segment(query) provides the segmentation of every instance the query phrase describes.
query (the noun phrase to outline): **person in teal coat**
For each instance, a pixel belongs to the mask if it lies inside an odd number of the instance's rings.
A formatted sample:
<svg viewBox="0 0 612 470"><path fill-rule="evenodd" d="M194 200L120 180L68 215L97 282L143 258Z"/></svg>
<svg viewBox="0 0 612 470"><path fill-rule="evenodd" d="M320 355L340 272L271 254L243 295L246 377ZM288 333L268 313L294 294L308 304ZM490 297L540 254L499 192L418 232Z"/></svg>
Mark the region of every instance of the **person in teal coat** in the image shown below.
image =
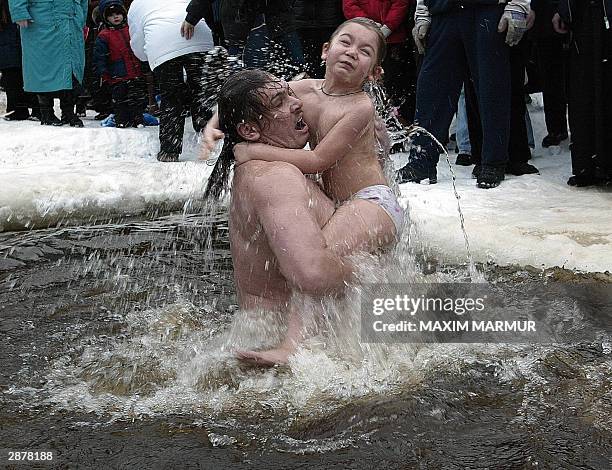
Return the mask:
<svg viewBox="0 0 612 470"><path fill-rule="evenodd" d="M19 25L21 34L24 89L38 94L43 118L40 123L57 125L68 124L82 128L83 124L74 114L74 86L82 81L84 72L85 54L83 29L88 11L88 0L8 0L13 21ZM62 121L58 120L52 112L54 95L59 95L62 112Z"/></svg>

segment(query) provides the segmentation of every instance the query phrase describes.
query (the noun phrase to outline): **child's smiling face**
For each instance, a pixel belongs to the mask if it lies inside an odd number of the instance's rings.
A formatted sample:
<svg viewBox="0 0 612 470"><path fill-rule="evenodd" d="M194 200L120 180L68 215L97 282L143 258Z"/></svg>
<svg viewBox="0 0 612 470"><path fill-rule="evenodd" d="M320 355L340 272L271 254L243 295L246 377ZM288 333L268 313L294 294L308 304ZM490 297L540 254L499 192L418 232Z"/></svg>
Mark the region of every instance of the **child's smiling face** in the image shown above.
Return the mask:
<svg viewBox="0 0 612 470"><path fill-rule="evenodd" d="M330 43L324 44L322 57L327 63L328 70L332 73L339 76L345 76L361 83L368 79L371 80L375 78L378 61L377 53L379 37L374 31L362 25L355 23L348 23L334 36Z"/></svg>

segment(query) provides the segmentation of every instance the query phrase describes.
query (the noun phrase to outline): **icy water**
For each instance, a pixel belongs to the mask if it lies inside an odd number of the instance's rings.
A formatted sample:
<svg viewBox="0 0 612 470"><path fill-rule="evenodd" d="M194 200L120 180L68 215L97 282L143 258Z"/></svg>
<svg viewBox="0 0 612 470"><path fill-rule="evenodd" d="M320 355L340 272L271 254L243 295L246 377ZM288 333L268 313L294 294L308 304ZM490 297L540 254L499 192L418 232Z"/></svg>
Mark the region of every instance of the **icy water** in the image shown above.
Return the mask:
<svg viewBox="0 0 612 470"><path fill-rule="evenodd" d="M0 234L0 446L4 466L8 450L53 451L56 468L405 468L450 469L481 468L539 468L608 469L612 444L612 356L610 338L575 344L541 345L428 344L422 345L360 345L355 318L338 306L328 310L339 315L308 342L287 367L264 370L245 367L233 360L232 347L273 343L280 333L273 317L238 312L234 297L226 215L221 212L206 217L177 215L147 220L124 220L103 224ZM465 282L468 270L463 266L439 266L416 248L419 235L412 232L393 257L382 262L386 280ZM562 270L480 267L486 280L502 285L509 297L520 299L522 282L555 280L600 286L611 284L609 275L581 275ZM611 299L582 316L581 325L594 328L610 320ZM13 461L14 469L27 466Z"/></svg>

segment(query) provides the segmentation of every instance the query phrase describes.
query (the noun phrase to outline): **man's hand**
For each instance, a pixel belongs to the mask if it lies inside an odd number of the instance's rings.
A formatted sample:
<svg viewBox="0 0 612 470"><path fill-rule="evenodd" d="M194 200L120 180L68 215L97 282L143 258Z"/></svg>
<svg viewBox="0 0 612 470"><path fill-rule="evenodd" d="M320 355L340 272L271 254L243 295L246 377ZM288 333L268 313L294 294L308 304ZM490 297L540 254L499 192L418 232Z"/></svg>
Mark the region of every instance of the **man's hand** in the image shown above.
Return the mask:
<svg viewBox="0 0 612 470"><path fill-rule="evenodd" d="M506 5L498 26L498 32L507 31L505 41L509 46L513 46L519 43L527 29L527 20L528 12L524 10L521 6L515 5L512 2Z"/></svg>
<svg viewBox="0 0 612 470"><path fill-rule="evenodd" d="M431 22L430 17L420 16L415 18L415 25L412 31L412 35L416 45L419 54L425 54L425 49L426 37L428 33L430 26Z"/></svg>
<svg viewBox="0 0 612 470"><path fill-rule="evenodd" d="M560 16L559 13L555 13L555 14L552 19L553 28L557 33L562 34L567 34L569 31L566 24Z"/></svg>
<svg viewBox="0 0 612 470"><path fill-rule="evenodd" d="M534 10L530 10L530 11L527 18L527 30L531 30L535 23L536 18L536 14Z"/></svg>
<svg viewBox="0 0 612 470"><path fill-rule="evenodd" d="M19 27L23 28L27 28L32 21L33 20L20 20L16 22L19 26Z"/></svg>
<svg viewBox="0 0 612 470"><path fill-rule="evenodd" d="M218 116L215 114L208 122L205 127L203 133L203 139L202 148L199 157L200 160L208 160L210 154L213 150L219 140L225 137L224 133L218 128Z"/></svg>
<svg viewBox="0 0 612 470"><path fill-rule="evenodd" d="M181 26L181 36L188 40L189 40L193 37L195 28L194 25L191 24L184 20Z"/></svg>

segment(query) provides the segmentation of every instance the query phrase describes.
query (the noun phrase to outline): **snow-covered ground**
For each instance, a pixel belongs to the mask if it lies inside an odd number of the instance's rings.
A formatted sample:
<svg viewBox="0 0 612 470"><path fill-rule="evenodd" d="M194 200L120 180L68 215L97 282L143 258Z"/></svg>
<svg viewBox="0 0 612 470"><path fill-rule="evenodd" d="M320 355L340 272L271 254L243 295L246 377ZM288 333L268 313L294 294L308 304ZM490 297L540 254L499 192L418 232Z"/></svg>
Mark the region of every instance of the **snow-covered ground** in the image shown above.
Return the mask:
<svg viewBox="0 0 612 470"><path fill-rule="evenodd" d="M212 167L197 161L197 138L188 119L185 134L181 162L172 164L157 162L156 155L159 149L158 128L129 129L101 128L99 122L92 119L93 113L89 110L84 129L43 126L34 121L11 122L0 120L0 231L92 217L139 214L163 205L164 209L178 209L201 197Z"/></svg>
<svg viewBox="0 0 612 470"><path fill-rule="evenodd" d="M157 128L127 129L102 128L88 116L85 129L47 127L31 121L15 123L0 120L0 230L16 229L69 219L85 219L91 216L139 214L159 206L178 209L201 199L211 167L197 161L197 140L188 122L186 126L184 152L179 163L160 163L154 158L158 150ZM487 190L477 189L469 167L454 167L457 177L457 188L474 259L503 265L512 264L550 267L557 266L585 271L600 272L612 270L612 190L599 188L571 188L565 184L571 173L569 150L566 143L552 152L537 146L531 163L540 169L542 175L511 176L498 188ZM439 183L435 185L401 185L403 199L421 239L434 250L443 262L462 262L466 261L466 251L448 166L443 162L439 166ZM545 133L543 114L537 103L531 113L538 145Z"/></svg>
<svg viewBox="0 0 612 470"><path fill-rule="evenodd" d="M541 175L506 176L506 180L497 188L486 190L477 188L471 176L472 167L452 166L457 178L456 183L474 261L491 262L501 265L513 264L540 267L558 266L582 271L603 272L612 270L612 188L574 188L565 184L571 173L571 160L567 141L560 147L545 150L539 146L546 131L540 96L534 96L534 102L529 108L537 146L530 162L540 170ZM449 166L444 160L438 166L438 185L405 184L401 186L403 199L408 207L421 239L427 242L440 258L448 262L464 261L466 257L466 245L461 231L456 199L452 187ZM454 163L455 155L452 151L449 159Z"/></svg>

